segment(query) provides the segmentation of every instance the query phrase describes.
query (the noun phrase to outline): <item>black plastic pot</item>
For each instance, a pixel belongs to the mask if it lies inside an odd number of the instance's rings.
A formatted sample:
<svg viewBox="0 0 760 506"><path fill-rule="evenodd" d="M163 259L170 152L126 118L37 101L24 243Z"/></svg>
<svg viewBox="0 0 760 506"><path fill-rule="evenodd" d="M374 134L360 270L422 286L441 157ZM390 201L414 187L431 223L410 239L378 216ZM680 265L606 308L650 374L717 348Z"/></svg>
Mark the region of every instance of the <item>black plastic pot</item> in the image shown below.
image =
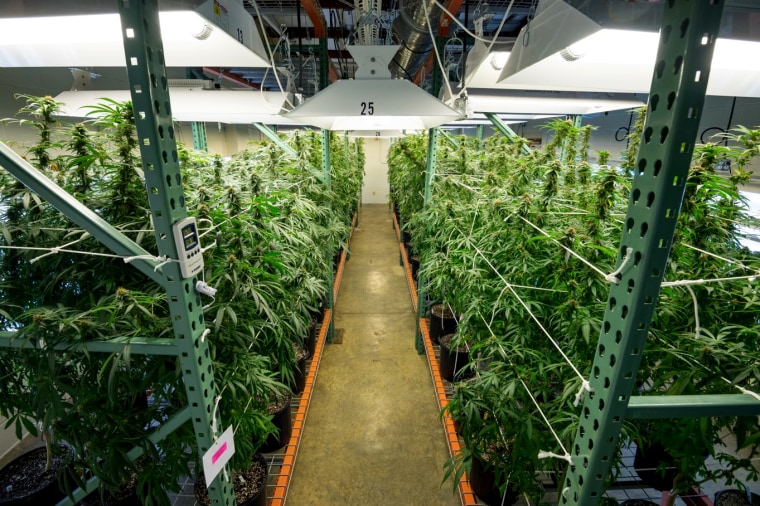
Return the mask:
<svg viewBox="0 0 760 506"><path fill-rule="evenodd" d="M489 506L511 505L515 503L520 495L508 486L502 497L499 485L496 481L494 472L492 467L487 466L485 462L477 455L473 453L470 473L468 477L471 488L477 497L482 501Z"/></svg>
<svg viewBox="0 0 760 506"><path fill-rule="evenodd" d="M418 280L418 275L420 264L420 260L419 256L415 255L413 255L409 257L410 266L412 274L414 280Z"/></svg>
<svg viewBox="0 0 760 506"><path fill-rule="evenodd" d="M653 502L647 500L641 499L630 499L625 501L620 505L623 506L659 506L659 505Z"/></svg>
<svg viewBox="0 0 760 506"><path fill-rule="evenodd" d="M714 506L751 506L752 504L749 499L749 496L747 492L743 492L737 489L729 489L716 492L715 497Z"/></svg>
<svg viewBox="0 0 760 506"><path fill-rule="evenodd" d="M674 469L674 461L672 456L666 452L661 444L657 443L653 443L646 446L638 445L634 460L634 468L642 481L648 486L662 492L672 490L674 480L678 472ZM656 469L663 463L667 468L662 472Z"/></svg>
<svg viewBox="0 0 760 506"><path fill-rule="evenodd" d="M452 334L447 334L441 337L440 344L439 373L444 380L451 382L456 379L460 379L461 371L469 362L469 354L466 348L461 347L453 350L450 349L451 343L451 339L455 336Z"/></svg>
<svg viewBox="0 0 760 506"><path fill-rule="evenodd" d="M309 356L313 356L315 351L316 346L316 342L319 331L321 327L319 323L316 319L312 319L310 323L309 329L309 333L305 342L305 346L309 352Z"/></svg>
<svg viewBox="0 0 760 506"><path fill-rule="evenodd" d="M33 506L55 504L65 497L65 493L61 491L58 484L57 475L71 460L73 454L68 452L63 455L54 456L53 467L50 471L44 472L46 457L46 447L40 447L27 452L13 460L0 471L0 505L4 506L27 505Z"/></svg>
<svg viewBox="0 0 760 506"><path fill-rule="evenodd" d="M262 446L259 451L263 453L269 453L277 451L287 444L291 436L292 432L291 403L292 395L286 394L286 398L283 406L278 410L273 413L269 413L273 415L272 423L278 428L278 433L270 435Z"/></svg>
<svg viewBox="0 0 760 506"><path fill-rule="evenodd" d="M300 347L296 347L297 367L294 373L294 381L289 385L292 391L295 395L302 393L305 388L307 371L306 362L310 356L309 350L304 348L299 350Z"/></svg>
<svg viewBox="0 0 760 506"><path fill-rule="evenodd" d="M444 304L438 303L432 305L430 310L429 321L430 321L429 330L431 340L434 344L438 344L441 336L454 333L456 329L457 323L455 316L448 310Z"/></svg>

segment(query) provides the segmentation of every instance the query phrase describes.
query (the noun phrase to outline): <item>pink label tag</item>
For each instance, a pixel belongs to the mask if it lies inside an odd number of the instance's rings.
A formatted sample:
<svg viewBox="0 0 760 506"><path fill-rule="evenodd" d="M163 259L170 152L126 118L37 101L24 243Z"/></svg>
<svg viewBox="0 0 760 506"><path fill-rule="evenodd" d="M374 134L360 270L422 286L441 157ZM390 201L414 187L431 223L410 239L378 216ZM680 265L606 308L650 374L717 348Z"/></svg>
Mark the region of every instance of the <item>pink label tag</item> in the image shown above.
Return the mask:
<svg viewBox="0 0 760 506"><path fill-rule="evenodd" d="M216 464L218 460L224 453L227 449L227 443L225 442L213 455L211 459L212 464Z"/></svg>

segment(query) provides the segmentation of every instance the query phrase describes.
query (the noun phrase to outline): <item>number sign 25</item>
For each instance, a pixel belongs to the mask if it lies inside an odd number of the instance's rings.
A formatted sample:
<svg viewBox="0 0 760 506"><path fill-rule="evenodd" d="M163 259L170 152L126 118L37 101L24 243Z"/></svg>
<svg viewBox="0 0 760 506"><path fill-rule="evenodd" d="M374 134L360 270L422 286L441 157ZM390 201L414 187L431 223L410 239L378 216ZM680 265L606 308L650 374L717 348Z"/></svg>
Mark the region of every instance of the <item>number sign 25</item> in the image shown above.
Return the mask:
<svg viewBox="0 0 760 506"><path fill-rule="evenodd" d="M374 102L361 102L361 115L374 115Z"/></svg>

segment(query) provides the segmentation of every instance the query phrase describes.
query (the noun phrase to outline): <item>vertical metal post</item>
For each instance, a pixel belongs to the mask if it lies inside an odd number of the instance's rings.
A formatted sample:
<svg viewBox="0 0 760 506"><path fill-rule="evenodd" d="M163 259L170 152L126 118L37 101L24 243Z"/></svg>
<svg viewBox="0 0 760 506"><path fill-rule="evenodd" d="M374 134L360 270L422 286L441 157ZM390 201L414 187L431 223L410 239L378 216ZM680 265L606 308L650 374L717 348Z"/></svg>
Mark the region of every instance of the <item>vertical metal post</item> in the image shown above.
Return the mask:
<svg viewBox="0 0 760 506"><path fill-rule="evenodd" d="M330 63L328 50L327 37L319 38L319 54L320 62L319 85L319 90L325 89L328 85L329 75L329 63Z"/></svg>
<svg viewBox="0 0 760 506"><path fill-rule="evenodd" d="M161 40L157 0L118 0L130 88L149 202L156 233L158 254L176 260L178 256L172 227L175 222L187 216L171 112L163 46ZM221 431L220 417L214 408L217 389L214 380L208 344L201 336L206 328L200 298L194 288L195 278L183 279L178 262L170 262L163 267L166 278L166 286L175 339L180 352L179 357L199 453L204 454ZM212 504L231 506L235 503L228 467L207 487Z"/></svg>
<svg viewBox="0 0 760 506"><path fill-rule="evenodd" d="M332 188L331 175L331 131L324 129L321 130L322 150L322 176L324 184L329 188ZM331 276L327 281L328 290L327 291L327 307L334 310L333 280ZM334 337L334 311L333 312L333 317L330 321L326 337L326 342L331 343Z"/></svg>
<svg viewBox="0 0 760 506"><path fill-rule="evenodd" d="M435 174L438 136L439 132L438 128L429 129L428 140L427 164L425 178L424 199L423 206L427 206L431 199L431 185ZM415 338L415 348L419 354L423 354L425 350L421 332L419 326L419 320L426 315L427 308L425 303L426 297L425 284L425 280L422 274L422 269L418 269L418 280L417 319L418 323Z"/></svg>
<svg viewBox="0 0 760 506"><path fill-rule="evenodd" d="M206 127L204 122L192 122L191 125L192 130L193 142L194 149L204 151L208 151L207 140Z"/></svg>
<svg viewBox="0 0 760 506"><path fill-rule="evenodd" d="M617 444L638 369L673 238L702 111L715 41L719 30L724 0L680 0L663 3L664 13L657 58L649 99L649 109L636 165L632 190L618 254L621 263L627 248L632 248L631 257L620 275L620 281L611 287L602 329L589 380L593 391L587 394L580 415L580 424L570 451L572 460L564 483L560 505L594 506L599 502Z"/></svg>

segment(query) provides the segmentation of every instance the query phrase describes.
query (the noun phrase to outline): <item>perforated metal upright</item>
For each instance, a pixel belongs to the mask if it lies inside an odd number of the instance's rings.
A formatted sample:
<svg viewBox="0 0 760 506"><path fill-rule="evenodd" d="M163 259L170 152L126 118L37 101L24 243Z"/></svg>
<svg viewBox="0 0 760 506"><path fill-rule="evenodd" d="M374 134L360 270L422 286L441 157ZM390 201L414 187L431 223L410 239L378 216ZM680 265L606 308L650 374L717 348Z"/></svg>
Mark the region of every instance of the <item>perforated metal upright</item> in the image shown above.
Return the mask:
<svg viewBox="0 0 760 506"><path fill-rule="evenodd" d="M439 132L439 128L431 128L428 132L428 140L427 161L425 177L424 196L423 206L427 206L432 197L432 182L435 175L437 156L437 147ZM420 269L418 276L417 311L418 317L418 321L425 316L426 310L426 293L424 288L425 284L425 280ZM415 338L415 348L419 354L423 354L425 351L422 334L418 322Z"/></svg>
<svg viewBox="0 0 760 506"><path fill-rule="evenodd" d="M170 105L164 53L160 32L157 0L118 0L130 88L149 202L156 233L158 254L177 260L178 256L172 228L174 223L187 216ZM208 344L202 337L205 327L200 298L194 288L196 278L183 278L178 262L171 262L163 267L172 322L198 449L201 454L206 452L218 434L212 434L212 426L221 432L221 421L213 409L216 390ZM207 486L212 504L230 506L236 504L227 469Z"/></svg>
<svg viewBox="0 0 760 506"><path fill-rule="evenodd" d="M622 263L627 248L632 248L631 258L620 274L620 281L611 287L603 324L589 380L593 391L587 394L580 415L580 424L570 451L572 461L562 488L560 505L594 506L598 504L611 464L636 377L674 234L703 105L715 41L720 24L724 0L671 0L665 3L657 59L649 97L649 108L618 254L618 264Z"/></svg>

